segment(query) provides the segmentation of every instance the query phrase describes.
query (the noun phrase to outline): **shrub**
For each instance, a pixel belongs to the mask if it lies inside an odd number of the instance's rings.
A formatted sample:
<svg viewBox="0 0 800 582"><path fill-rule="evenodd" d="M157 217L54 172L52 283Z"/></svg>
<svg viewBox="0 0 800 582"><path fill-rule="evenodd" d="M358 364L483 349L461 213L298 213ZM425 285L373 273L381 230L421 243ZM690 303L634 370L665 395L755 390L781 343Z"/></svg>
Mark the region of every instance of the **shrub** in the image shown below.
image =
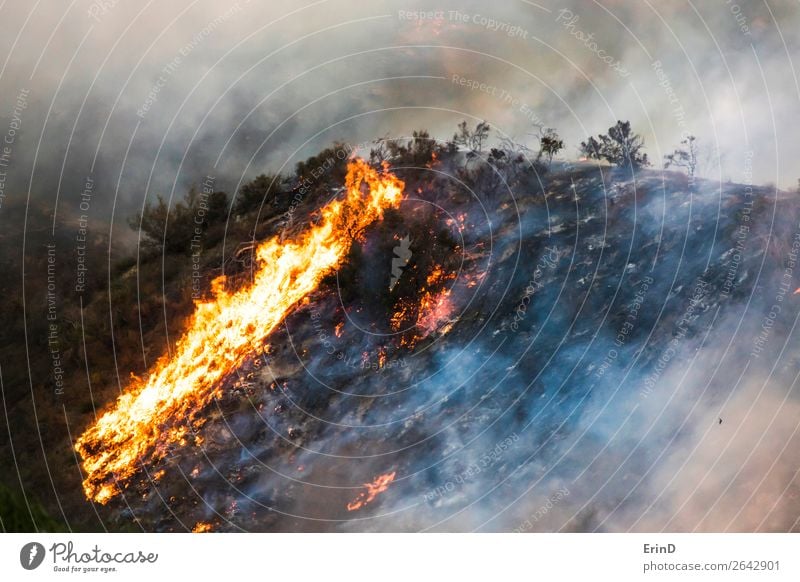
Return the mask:
<svg viewBox="0 0 800 582"><path fill-rule="evenodd" d="M650 165L647 154L643 153L644 141L642 137L631 130L631 125L629 121L617 121L616 125L610 127L607 134L600 134L597 139L590 137L580 144L580 151L589 159L604 159L610 163L621 167L625 166L638 167Z"/></svg>

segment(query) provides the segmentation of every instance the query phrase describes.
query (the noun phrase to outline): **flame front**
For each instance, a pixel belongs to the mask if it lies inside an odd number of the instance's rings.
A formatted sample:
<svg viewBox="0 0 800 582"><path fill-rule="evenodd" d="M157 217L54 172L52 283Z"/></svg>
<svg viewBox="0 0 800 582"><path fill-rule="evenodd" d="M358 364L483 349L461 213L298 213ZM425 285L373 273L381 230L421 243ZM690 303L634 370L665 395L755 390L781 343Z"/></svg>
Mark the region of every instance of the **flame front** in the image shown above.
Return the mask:
<svg viewBox="0 0 800 582"><path fill-rule="evenodd" d="M386 171L379 172L357 158L349 163L344 198L331 203L321 210L321 221L293 240L281 242L277 236L260 244L256 252L258 267L251 284L235 292L226 291L224 276L212 281L213 300L198 302L187 329L170 356L163 357L150 372L147 380L135 379L110 410L97 419L77 440L75 447L82 457L85 473L84 490L88 498L104 503L120 492L120 487L137 472L142 462L162 459L174 444L181 442L204 421L194 416L214 397L221 381L250 355L296 304L317 287L322 278L341 263L353 241L370 223L381 218L385 209L400 205L404 183Z"/></svg>
<svg viewBox="0 0 800 582"><path fill-rule="evenodd" d="M361 492L353 501L347 504L347 511L354 511L370 503L381 493L387 490L389 486L393 481L397 472L391 472L377 477L370 483L364 483L365 491Z"/></svg>

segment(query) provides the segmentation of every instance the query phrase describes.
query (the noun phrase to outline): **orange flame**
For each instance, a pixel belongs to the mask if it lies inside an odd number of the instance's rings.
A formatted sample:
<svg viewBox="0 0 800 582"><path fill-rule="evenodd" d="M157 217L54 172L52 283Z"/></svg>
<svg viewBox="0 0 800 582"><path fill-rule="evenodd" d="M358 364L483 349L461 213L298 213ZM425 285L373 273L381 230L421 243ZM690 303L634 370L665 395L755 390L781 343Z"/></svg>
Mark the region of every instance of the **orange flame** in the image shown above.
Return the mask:
<svg viewBox="0 0 800 582"><path fill-rule="evenodd" d="M112 408L95 421L76 441L75 449L81 454L86 475L83 485L86 496L103 504L120 492L120 487L135 474L143 462L160 460L166 456L171 445L184 443L204 421L197 414L218 392L220 381L244 362L296 304L316 288L322 278L341 263L352 243L371 222L382 218L384 210L400 203L404 182L387 172L378 172L359 158L348 163L345 198L331 203L321 210L319 222L294 239L282 242L276 237L261 243L256 251L258 266L252 284L235 292L226 291L224 276L212 281L213 299L196 302L195 311L184 334L171 354L158 361L145 380L133 381Z"/></svg>
<svg viewBox="0 0 800 582"><path fill-rule="evenodd" d="M387 351L385 347L381 346L378 350L378 366L379 368L383 368L385 366L387 357Z"/></svg>
<svg viewBox="0 0 800 582"><path fill-rule="evenodd" d="M455 307L450 299L451 289L446 289L435 295L426 291L420 302L420 315L416 325L423 330L427 334L433 333L445 322L449 320Z"/></svg>
<svg viewBox="0 0 800 582"><path fill-rule="evenodd" d="M359 509L370 503L381 493L386 491L396 476L396 472L391 472L377 477L370 483L363 484L367 491L361 492L353 501L347 504L347 511L353 511Z"/></svg>
<svg viewBox="0 0 800 582"><path fill-rule="evenodd" d="M416 302L406 299L399 301L393 314L390 319L391 328L397 332L407 325L412 324L415 330L403 335L400 340L400 346L412 349L418 341L435 332L447 333L451 327L449 323L455 308L451 295L451 289L445 288L435 291L430 287L441 287L456 277L455 273L445 270L442 265L435 264L426 278L426 287L421 288L419 298Z"/></svg>

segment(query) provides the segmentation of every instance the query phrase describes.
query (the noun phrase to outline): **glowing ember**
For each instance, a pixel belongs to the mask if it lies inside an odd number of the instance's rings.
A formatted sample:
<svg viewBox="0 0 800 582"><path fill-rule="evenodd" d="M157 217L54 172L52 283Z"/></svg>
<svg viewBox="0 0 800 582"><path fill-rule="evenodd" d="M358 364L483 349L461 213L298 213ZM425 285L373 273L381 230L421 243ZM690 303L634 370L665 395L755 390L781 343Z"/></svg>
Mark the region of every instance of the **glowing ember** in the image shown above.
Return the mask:
<svg viewBox="0 0 800 582"><path fill-rule="evenodd" d="M363 484L367 491L361 492L353 501L347 504L347 510L350 511L358 510L371 502L381 493L387 490L389 486L393 481L397 472L391 472L377 477L370 483Z"/></svg>
<svg viewBox="0 0 800 582"><path fill-rule="evenodd" d="M465 286L468 288L473 288L483 281L487 273L486 271L483 272L476 275L470 275L468 274L464 276L466 281Z"/></svg>
<svg viewBox="0 0 800 582"><path fill-rule="evenodd" d="M206 533L212 531L212 525L208 523L204 522L199 522L192 528L192 533Z"/></svg>
<svg viewBox="0 0 800 582"><path fill-rule="evenodd" d="M414 306L410 301L403 299L397 305L395 313L391 316L390 321L391 326L394 331L398 331L402 328L404 323L409 317Z"/></svg>
<svg viewBox="0 0 800 582"><path fill-rule="evenodd" d="M454 218L450 218L446 220L447 224L461 232L465 230L466 225L466 221L468 217L466 213L460 213Z"/></svg>
<svg viewBox="0 0 800 582"><path fill-rule="evenodd" d="M437 331L445 333L452 327L449 323L455 308L451 295L451 289L442 287L457 277L455 273L447 270L440 265L434 265L430 273L426 276L425 285L420 289L418 301L414 301L408 298L401 299L395 306L395 310L390 319L391 328L397 332L413 326L414 330L403 334L400 340L400 347L413 348L420 340Z"/></svg>
<svg viewBox="0 0 800 582"><path fill-rule="evenodd" d="M416 325L428 334L434 332L444 323L449 320L454 309L454 305L450 299L450 289L446 289L435 295L426 292L423 296L420 305L420 315Z"/></svg>
<svg viewBox="0 0 800 582"><path fill-rule="evenodd" d="M800 288L797 288L793 293L793 295L796 295L800 294Z"/></svg>
<svg viewBox="0 0 800 582"><path fill-rule="evenodd" d="M294 239L281 242L277 236L260 244L256 251L258 266L252 284L235 292L226 291L224 276L212 282L213 299L197 302L186 331L169 356L165 356L151 369L147 380L134 379L112 408L95 421L77 440L75 447L82 457L86 475L83 485L87 497L105 504L145 462L165 458L171 446L189 442L195 429L204 424L198 413L218 392L221 380L242 364L247 356L255 351L292 308L316 288L322 278L341 263L352 243L370 223L381 218L385 209L398 206L402 196L403 182L387 172L379 172L357 159L349 163L344 199L332 202L321 210L319 222Z"/></svg>
<svg viewBox="0 0 800 582"><path fill-rule="evenodd" d="M438 283L446 279L446 274L444 270L440 265L436 265L433 270L426 279L426 283L430 286Z"/></svg>
<svg viewBox="0 0 800 582"><path fill-rule="evenodd" d="M383 368L386 362L387 355L387 351L385 347L381 346L378 350L378 366L379 368Z"/></svg>

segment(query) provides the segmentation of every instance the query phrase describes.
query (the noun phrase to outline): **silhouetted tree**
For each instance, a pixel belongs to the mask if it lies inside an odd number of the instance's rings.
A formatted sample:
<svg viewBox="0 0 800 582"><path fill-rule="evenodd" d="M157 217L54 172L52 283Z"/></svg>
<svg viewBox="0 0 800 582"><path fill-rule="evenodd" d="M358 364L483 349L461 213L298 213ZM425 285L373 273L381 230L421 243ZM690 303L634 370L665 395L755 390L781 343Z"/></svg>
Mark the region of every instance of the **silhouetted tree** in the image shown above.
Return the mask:
<svg viewBox="0 0 800 582"><path fill-rule="evenodd" d="M641 136L633 132L629 121L619 121L608 130L608 134L600 134L597 139L590 137L580 144L580 150L586 157L596 159L603 159L618 166L628 166L637 167L650 165L647 154L643 153L644 142Z"/></svg>
<svg viewBox="0 0 800 582"><path fill-rule="evenodd" d="M564 148L564 143L554 128L545 128L539 137L540 149L536 160L540 160L543 156L547 156L549 166L552 162L553 156Z"/></svg>
<svg viewBox="0 0 800 582"><path fill-rule="evenodd" d="M690 135L680 142L681 147L675 149L673 153L664 156L664 167L667 168L674 166L686 168L689 178L693 180L698 164L698 150L697 139L694 135Z"/></svg>
<svg viewBox="0 0 800 582"><path fill-rule="evenodd" d="M469 129L466 121L462 121L458 126L459 131L454 135L453 142L458 146L466 147L469 151L468 156L473 157L482 153L483 147L485 142L488 138L490 128L489 124L484 121L477 124L474 130Z"/></svg>

